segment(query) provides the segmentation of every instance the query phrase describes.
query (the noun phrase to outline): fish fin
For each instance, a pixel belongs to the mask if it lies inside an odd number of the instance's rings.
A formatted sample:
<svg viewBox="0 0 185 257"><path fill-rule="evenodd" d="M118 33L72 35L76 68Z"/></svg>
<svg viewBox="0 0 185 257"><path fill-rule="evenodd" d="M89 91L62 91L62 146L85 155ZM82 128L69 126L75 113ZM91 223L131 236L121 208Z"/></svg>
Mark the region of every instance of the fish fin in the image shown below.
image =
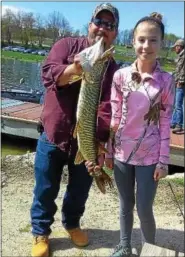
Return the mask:
<svg viewBox="0 0 185 257"><path fill-rule="evenodd" d="M107 149L101 144L99 144L98 149L98 156L102 154L103 153L107 153L108 154L109 153Z"/></svg>
<svg viewBox="0 0 185 257"><path fill-rule="evenodd" d="M73 134L73 138L77 138L77 134L78 128L79 127L78 122L77 122L74 129Z"/></svg>
<svg viewBox="0 0 185 257"><path fill-rule="evenodd" d="M78 150L76 155L74 163L76 164L74 165L82 163L84 160L84 158L81 152Z"/></svg>

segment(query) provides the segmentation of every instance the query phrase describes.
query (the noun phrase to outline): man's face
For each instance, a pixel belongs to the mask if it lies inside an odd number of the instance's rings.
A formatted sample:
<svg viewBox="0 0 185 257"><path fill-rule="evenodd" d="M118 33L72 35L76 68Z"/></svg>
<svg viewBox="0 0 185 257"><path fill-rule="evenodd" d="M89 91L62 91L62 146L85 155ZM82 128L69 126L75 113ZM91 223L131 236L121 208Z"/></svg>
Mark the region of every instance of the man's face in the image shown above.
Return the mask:
<svg viewBox="0 0 185 257"><path fill-rule="evenodd" d="M177 53L175 54L179 54L182 50L182 47L177 45L176 47L175 45L174 51Z"/></svg>
<svg viewBox="0 0 185 257"><path fill-rule="evenodd" d="M113 25L114 23L114 18L112 14L108 11L102 11L96 16L96 20L95 21L90 23L89 26L88 30L89 34L88 35L90 42L90 44L94 44L95 43L102 37L104 38L104 41L106 45L106 49L107 47L108 49L113 42L117 35L117 30L115 27L111 30L111 25ZM106 26L109 25L110 25L110 26Z"/></svg>

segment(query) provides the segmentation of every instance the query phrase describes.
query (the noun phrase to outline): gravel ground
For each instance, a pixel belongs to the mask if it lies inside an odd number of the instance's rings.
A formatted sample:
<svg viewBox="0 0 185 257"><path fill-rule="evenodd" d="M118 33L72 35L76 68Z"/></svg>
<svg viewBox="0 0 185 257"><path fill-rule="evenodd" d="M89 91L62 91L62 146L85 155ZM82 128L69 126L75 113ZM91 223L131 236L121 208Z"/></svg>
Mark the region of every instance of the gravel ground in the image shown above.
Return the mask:
<svg viewBox="0 0 185 257"><path fill-rule="evenodd" d="M2 256L30 256L30 252L32 241L29 210L32 202L32 193L34 184L33 173L33 164L34 154L27 154L22 156L7 156L2 162L2 179L1 183L2 189ZM55 221L52 226L51 243L51 256L110 256L111 252L119 240L119 204L116 189L108 191L106 195L101 194L97 189L96 185L93 184L86 206L86 210L81 222L82 228L88 231L90 241L90 245L85 248L78 248L73 245L62 227L60 219L60 211L63 195L65 191L67 178L67 172L63 177L63 181L59 195L56 201L58 210L55 216ZM173 196L164 180L160 183L154 207L157 226L157 230L156 245L178 251L184 252L184 224L182 216L180 216L179 211L173 199ZM141 249L139 223L136 211L135 209L135 218L132 238L133 246L139 253ZM175 188L177 194L183 208L182 194L183 186ZM176 177L182 177L181 174Z"/></svg>

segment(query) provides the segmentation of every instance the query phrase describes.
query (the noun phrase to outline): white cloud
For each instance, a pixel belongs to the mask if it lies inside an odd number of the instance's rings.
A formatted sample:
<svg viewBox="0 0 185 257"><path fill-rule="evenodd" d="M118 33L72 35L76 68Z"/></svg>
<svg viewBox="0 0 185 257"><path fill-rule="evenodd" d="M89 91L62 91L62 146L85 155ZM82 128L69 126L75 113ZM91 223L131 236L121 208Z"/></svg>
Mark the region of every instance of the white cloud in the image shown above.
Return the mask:
<svg viewBox="0 0 185 257"><path fill-rule="evenodd" d="M20 11L27 12L33 12L33 10L20 7L17 7L9 5L2 5L2 16L5 14L6 10L6 9L10 9L12 12L16 14L17 13Z"/></svg>

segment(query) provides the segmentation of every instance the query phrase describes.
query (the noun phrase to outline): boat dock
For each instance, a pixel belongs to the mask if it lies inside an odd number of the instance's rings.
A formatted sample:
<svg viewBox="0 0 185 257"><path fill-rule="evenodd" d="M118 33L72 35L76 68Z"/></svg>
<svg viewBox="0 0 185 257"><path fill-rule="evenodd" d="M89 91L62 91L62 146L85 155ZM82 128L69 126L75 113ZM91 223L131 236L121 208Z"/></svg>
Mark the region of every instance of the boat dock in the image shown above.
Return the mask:
<svg viewBox="0 0 185 257"><path fill-rule="evenodd" d="M5 98L1 98L1 133L12 135L29 138L36 139L38 139L39 135L37 131L37 126L42 110L42 105L34 103L26 102Z"/></svg>
<svg viewBox="0 0 185 257"><path fill-rule="evenodd" d="M171 131L170 140L170 164L177 166L185 167L184 162L184 134L173 134Z"/></svg>
<svg viewBox="0 0 185 257"><path fill-rule="evenodd" d="M34 103L30 103L11 99L5 98L1 98L1 133L2 133L34 139L38 139L39 135L37 131L37 126L42 110L42 105ZM173 165L184 167L184 134L179 135L171 133L170 140L170 163Z"/></svg>

